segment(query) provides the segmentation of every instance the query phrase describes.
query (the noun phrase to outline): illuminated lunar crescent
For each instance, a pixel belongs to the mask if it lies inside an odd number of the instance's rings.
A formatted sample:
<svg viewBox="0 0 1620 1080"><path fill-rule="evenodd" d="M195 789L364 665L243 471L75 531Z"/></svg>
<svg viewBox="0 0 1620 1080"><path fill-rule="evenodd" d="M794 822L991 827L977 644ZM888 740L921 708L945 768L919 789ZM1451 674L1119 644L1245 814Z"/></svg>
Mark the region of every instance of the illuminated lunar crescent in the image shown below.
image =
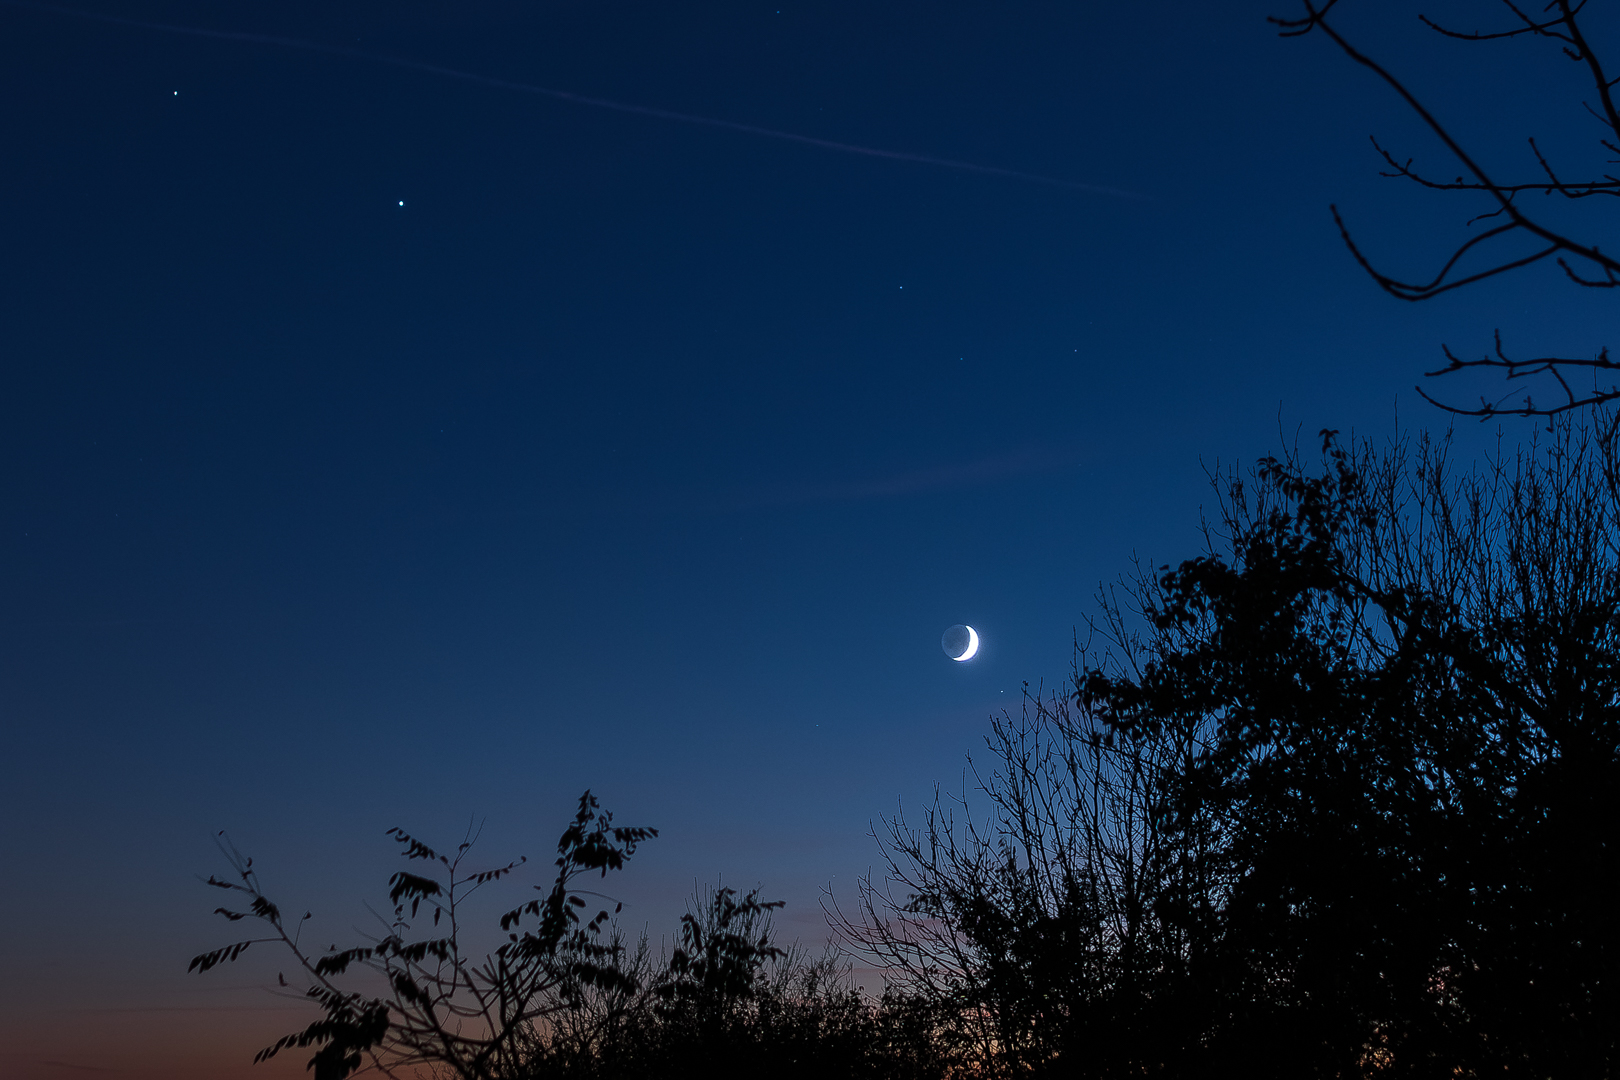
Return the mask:
<svg viewBox="0 0 1620 1080"><path fill-rule="evenodd" d="M979 649L979 636L971 626L959 624L948 629L942 637L942 648L953 661L964 662L973 658Z"/></svg>

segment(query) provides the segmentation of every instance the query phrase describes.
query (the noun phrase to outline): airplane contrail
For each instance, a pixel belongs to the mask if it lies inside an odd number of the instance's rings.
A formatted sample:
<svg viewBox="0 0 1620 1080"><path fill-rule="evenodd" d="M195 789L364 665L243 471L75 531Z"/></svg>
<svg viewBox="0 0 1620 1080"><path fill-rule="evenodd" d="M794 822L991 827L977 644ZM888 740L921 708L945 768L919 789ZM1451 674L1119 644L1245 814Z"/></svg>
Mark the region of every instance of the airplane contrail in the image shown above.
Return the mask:
<svg viewBox="0 0 1620 1080"><path fill-rule="evenodd" d="M135 19L28 0L0 0L2 5L185 36L266 45L380 63L501 89L537 95L580 105L781 140L837 152L914 163L1021 180L1132 200L1145 199L1141 194L1120 189L1065 180L1032 173L912 153L856 145L717 118L616 101L475 73L408 58L297 38L213 29Z"/></svg>

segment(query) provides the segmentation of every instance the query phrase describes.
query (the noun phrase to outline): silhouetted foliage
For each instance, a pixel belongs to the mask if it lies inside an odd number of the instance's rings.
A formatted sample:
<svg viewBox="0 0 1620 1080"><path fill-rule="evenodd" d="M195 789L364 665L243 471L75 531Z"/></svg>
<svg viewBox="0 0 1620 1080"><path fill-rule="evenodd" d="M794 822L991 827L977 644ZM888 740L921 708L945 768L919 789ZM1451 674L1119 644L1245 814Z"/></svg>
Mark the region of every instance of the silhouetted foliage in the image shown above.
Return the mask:
<svg viewBox="0 0 1620 1080"><path fill-rule="evenodd" d="M561 1017L532 1048L530 1076L606 1080L652 1080L669 1077L751 1078L763 1075L795 1080L835 1076L863 1080L927 1080L946 1076L947 1064L926 1014L891 994L874 1003L856 989L834 953L816 960L773 946L769 913L781 904L761 901L756 891L740 897L728 888L703 897L682 920L676 948L658 964L653 961L644 937L638 949L621 951L626 984L644 988L637 994L599 994L565 1017Z"/></svg>
<svg viewBox="0 0 1620 1080"><path fill-rule="evenodd" d="M475 872L462 869L475 836L447 855L399 829L390 830L404 857L436 868L426 873L398 872L388 880L393 912L380 937L363 946L311 954L299 942L305 915L291 928L263 892L251 860L222 843L236 880L208 879L208 884L242 896L245 910L216 909L230 922L256 918L270 928L270 935L237 942L193 958L190 970L205 971L238 958L252 945L274 943L288 949L309 983L304 995L322 1010L322 1017L259 1052L257 1062L288 1049L314 1049L308 1066L317 1080L338 1080L369 1069L408 1077L423 1068L467 1080L628 1080L680 1077L753 1077L766 1073L787 1080L840 1076L860 1080L940 1080L947 1072L926 1016L892 996L876 1002L864 997L834 954L813 961L774 944L769 915L783 904L723 887L705 896L682 918L674 950L655 963L645 937L629 949L606 908L581 922L588 903L575 886L581 875L617 870L656 829L617 827L587 791L575 819L559 840L555 880L545 894L498 917L506 942L476 961L463 943L466 903L476 890L517 873L525 860ZM412 922L425 919L444 936L412 936ZM359 990L338 984L346 976L359 977Z"/></svg>
<svg viewBox="0 0 1620 1080"><path fill-rule="evenodd" d="M385 1071L424 1065L469 1080L520 1075L535 1027L570 1008L587 991L634 991L619 960L620 944L602 932L611 915L604 909L582 923L587 902L575 889L583 875L620 869L641 842L658 835L655 829L617 826L589 792L583 794L575 819L559 839L555 880L542 896L500 916L507 940L492 953L477 958L463 949L463 907L475 892L516 872L526 860L472 873L462 867L475 838L469 835L453 853L442 854L400 829L389 830L405 858L428 863L427 874L398 872L389 881L392 919L382 919L383 935L364 946L312 954L299 942L307 913L291 927L263 892L251 860L224 844L236 880L208 879L208 884L243 897L247 910L215 909L228 920L257 919L271 930L269 936L246 940L194 957L188 970L204 971L236 959L253 944L278 943L288 950L308 981L307 995L326 1015L259 1052L254 1061L263 1061L288 1048L316 1048L309 1066L317 1080L341 1080L368 1065ZM380 993L344 989L337 981L353 968L369 972ZM427 913L438 936L413 937L413 922Z"/></svg>
<svg viewBox="0 0 1620 1080"><path fill-rule="evenodd" d="M1307 476L1297 459L1262 461L1253 486L1231 483L1224 509L1225 549L1162 574L1143 598L1155 632L1141 673L1087 673L1079 698L1114 728L1137 732L1206 718L1213 735L1177 790L1180 821L1225 823L1213 879L1226 882L1209 978L1222 1010L1205 1043L1251 1068L1336 1075L1386 1065L1406 1074L1609 1076L1620 1036L1614 901L1620 828L1620 506L1614 441L1566 421L1551 439L1463 478L1450 475L1442 445L1344 450L1324 432L1325 471Z"/></svg>
<svg viewBox="0 0 1620 1080"><path fill-rule="evenodd" d="M883 879L863 881L855 915L832 914L847 941L881 965L904 995L932 1005L941 1020L939 1037L977 1073L989 1075L1041 1074L1053 1067L1073 1077L1131 1075L1191 1031L1182 994L1197 941L1189 932L1206 913L1207 889L1196 884L1203 865L1187 855L1192 829L1176 830L1169 814L1170 785L1188 755L1196 750L1197 729L1130 734L1110 730L1065 699L1026 689L1023 714L995 720L988 744L994 766L972 772L988 811L976 817L970 795L953 802L938 796L915 827L901 815L890 821L882 844L887 863Z"/></svg>
<svg viewBox="0 0 1620 1080"><path fill-rule="evenodd" d="M940 1080L949 1077L1613 1077L1620 1052L1620 934L1613 914L1620 878L1620 464L1613 415L1554 418L1551 435L1459 476L1442 441L1347 446L1325 431L1319 470L1296 452L1213 478L1219 506L1203 554L1108 590L1063 694L1027 689L1022 713L993 722L988 761L957 801L938 795L915 824L898 815L882 835L886 873L863 882L854 913L830 912L845 941L881 965L888 989L879 1001L861 995L836 954L813 960L775 943L770 918L780 903L723 887L695 900L667 953L655 958L645 936L629 948L605 908L586 922L578 877L619 868L653 830L616 828L588 793L558 847L555 884L499 918L508 941L474 964L460 939L465 900L523 865L463 871L471 837L451 856L393 829L411 867L389 879L393 918L371 944L311 956L260 887L250 862L227 847L237 880L209 882L242 898L226 920L258 919L273 932L198 955L191 966L205 972L266 941L291 949L323 1017L260 1053L310 1048L316 1080L339 1080L364 1067L422 1067L471 1080L648 1080L680 1076Z"/></svg>
<svg viewBox="0 0 1620 1080"><path fill-rule="evenodd" d="M1351 42L1329 17L1341 0L1304 0L1304 14L1296 18L1271 18L1284 37L1322 36L1393 89L1444 146L1451 163L1425 167L1372 141L1388 170L1381 175L1408 180L1429 191L1458 195L1465 229L1482 226L1457 243L1432 276L1410 281L1380 269L1358 244L1336 206L1332 213L1351 254L1384 291L1403 300L1418 301L1552 258L1572 284L1597 291L1620 287L1620 260L1603 249L1594 224L1572 229L1554 223L1558 215L1530 206L1532 195L1553 196L1589 210L1620 194L1620 179L1609 171L1620 152L1620 109L1614 97L1615 83L1591 38L1586 0L1552 0L1532 9L1509 0L1486 5L1484 28L1448 26L1419 13L1415 16L1431 31L1450 39L1476 43L1524 39L1543 42L1581 68L1592 98L1576 104L1599 124L1600 158L1575 180L1547 155L1531 133L1524 160L1534 174L1533 178L1504 181L1494 169L1487 169L1478 147L1470 148L1389 69ZM1505 404L1513 389L1494 402L1482 397L1477 407L1459 407L1435 399L1419 388L1425 398L1452 412L1485 417L1505 414L1549 415L1620 399L1620 360L1612 359L1607 346L1594 356L1509 356L1497 331L1493 350L1479 359L1466 359L1442 345L1447 364L1427 375L1440 376L1476 369L1499 371L1511 382L1543 376L1555 397L1553 404L1537 404L1530 392L1517 404Z"/></svg>
<svg viewBox="0 0 1620 1080"><path fill-rule="evenodd" d="M939 800L915 830L897 818L885 839L889 880L869 882L845 934L895 970L906 989L950 1017L946 1027L984 1075L1612 1076L1620 1037L1614 898L1620 889L1620 493L1615 445L1586 426L1560 420L1550 440L1463 477L1451 473L1443 443L1345 449L1324 432L1324 470L1308 473L1296 455L1262 461L1251 477L1218 477L1221 513L1204 556L1140 576L1092 627L1109 651L1081 650L1069 700L1028 697L1022 719L998 722L989 743L996 768L973 774L990 811L956 820Z"/></svg>

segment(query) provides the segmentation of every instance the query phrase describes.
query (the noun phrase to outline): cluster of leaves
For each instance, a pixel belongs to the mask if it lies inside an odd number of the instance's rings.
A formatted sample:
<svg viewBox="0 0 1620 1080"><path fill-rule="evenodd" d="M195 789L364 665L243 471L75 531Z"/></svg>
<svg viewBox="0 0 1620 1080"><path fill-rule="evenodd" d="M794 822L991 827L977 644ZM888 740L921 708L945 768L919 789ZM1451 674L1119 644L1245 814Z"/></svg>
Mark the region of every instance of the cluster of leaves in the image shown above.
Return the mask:
<svg viewBox="0 0 1620 1080"><path fill-rule="evenodd" d="M1004 719L989 740L995 769L974 773L989 813L938 800L919 828L891 822L888 882L869 882L846 936L895 970L909 992L939 1005L984 1072L1041 1076L1207 1075L1232 1069L1259 1076L1450 1075L1611 1076L1620 1061L1620 935L1611 914L1620 874L1620 466L1608 416L1561 424L1546 443L1462 478L1447 467L1445 444L1346 449L1324 432L1324 469L1308 473L1296 455L1217 481L1222 513L1205 556L1142 574L1094 625L1108 649L1081 649L1071 694L1044 700L1031 692L1022 720Z"/></svg>

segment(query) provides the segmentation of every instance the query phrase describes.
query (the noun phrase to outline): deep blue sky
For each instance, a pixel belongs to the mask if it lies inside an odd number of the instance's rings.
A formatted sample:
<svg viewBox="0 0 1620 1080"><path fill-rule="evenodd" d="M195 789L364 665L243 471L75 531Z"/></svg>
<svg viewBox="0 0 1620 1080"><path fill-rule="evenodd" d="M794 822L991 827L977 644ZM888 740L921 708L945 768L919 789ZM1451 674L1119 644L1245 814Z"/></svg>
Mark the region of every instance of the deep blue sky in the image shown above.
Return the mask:
<svg viewBox="0 0 1620 1080"><path fill-rule="evenodd" d="M340 942L392 870L386 827L454 841L470 817L487 818L487 856L546 855L581 788L594 788L622 820L663 830L613 886L632 926L668 930L695 881L758 885L787 901L787 934L821 940L820 890L846 898L875 857L867 823L961 781L964 757L1024 681L1061 681L1093 592L1141 556L1162 562L1195 554L1206 467L1275 451L1284 433L1444 424L1409 388L1445 342L1479 352L1495 325L1528 344L1580 354L1603 343L1605 309L1541 271L1415 308L1380 295L1340 247L1326 205L1336 200L1403 270L1440 251L1467 214L1378 179L1367 133L1430 157L1436 152L1390 94L1319 41L1279 42L1263 21L1277 4L867 3L236 3L86 0L86 8L138 20L301 39L844 143L958 160L1136 193L1134 198L851 154L562 102L350 57L193 37L0 4L0 726L0 845L9 871L0 1063L8 1076L55 1078L92 1065L133 1076L246 1075L251 1050L299 1021L255 989L276 964L187 978L184 960L230 935L193 875L221 870L209 838L227 828L290 906L313 908ZM1578 84L1556 57L1506 77L1490 55L1423 39L1406 4L1356 3L1343 24L1405 72L1457 126L1518 166L1526 133L1592 161L1576 99L1534 94ZM955 621L981 630L982 657L952 666L937 639ZM251 1075L303 1075L295 1060Z"/></svg>

